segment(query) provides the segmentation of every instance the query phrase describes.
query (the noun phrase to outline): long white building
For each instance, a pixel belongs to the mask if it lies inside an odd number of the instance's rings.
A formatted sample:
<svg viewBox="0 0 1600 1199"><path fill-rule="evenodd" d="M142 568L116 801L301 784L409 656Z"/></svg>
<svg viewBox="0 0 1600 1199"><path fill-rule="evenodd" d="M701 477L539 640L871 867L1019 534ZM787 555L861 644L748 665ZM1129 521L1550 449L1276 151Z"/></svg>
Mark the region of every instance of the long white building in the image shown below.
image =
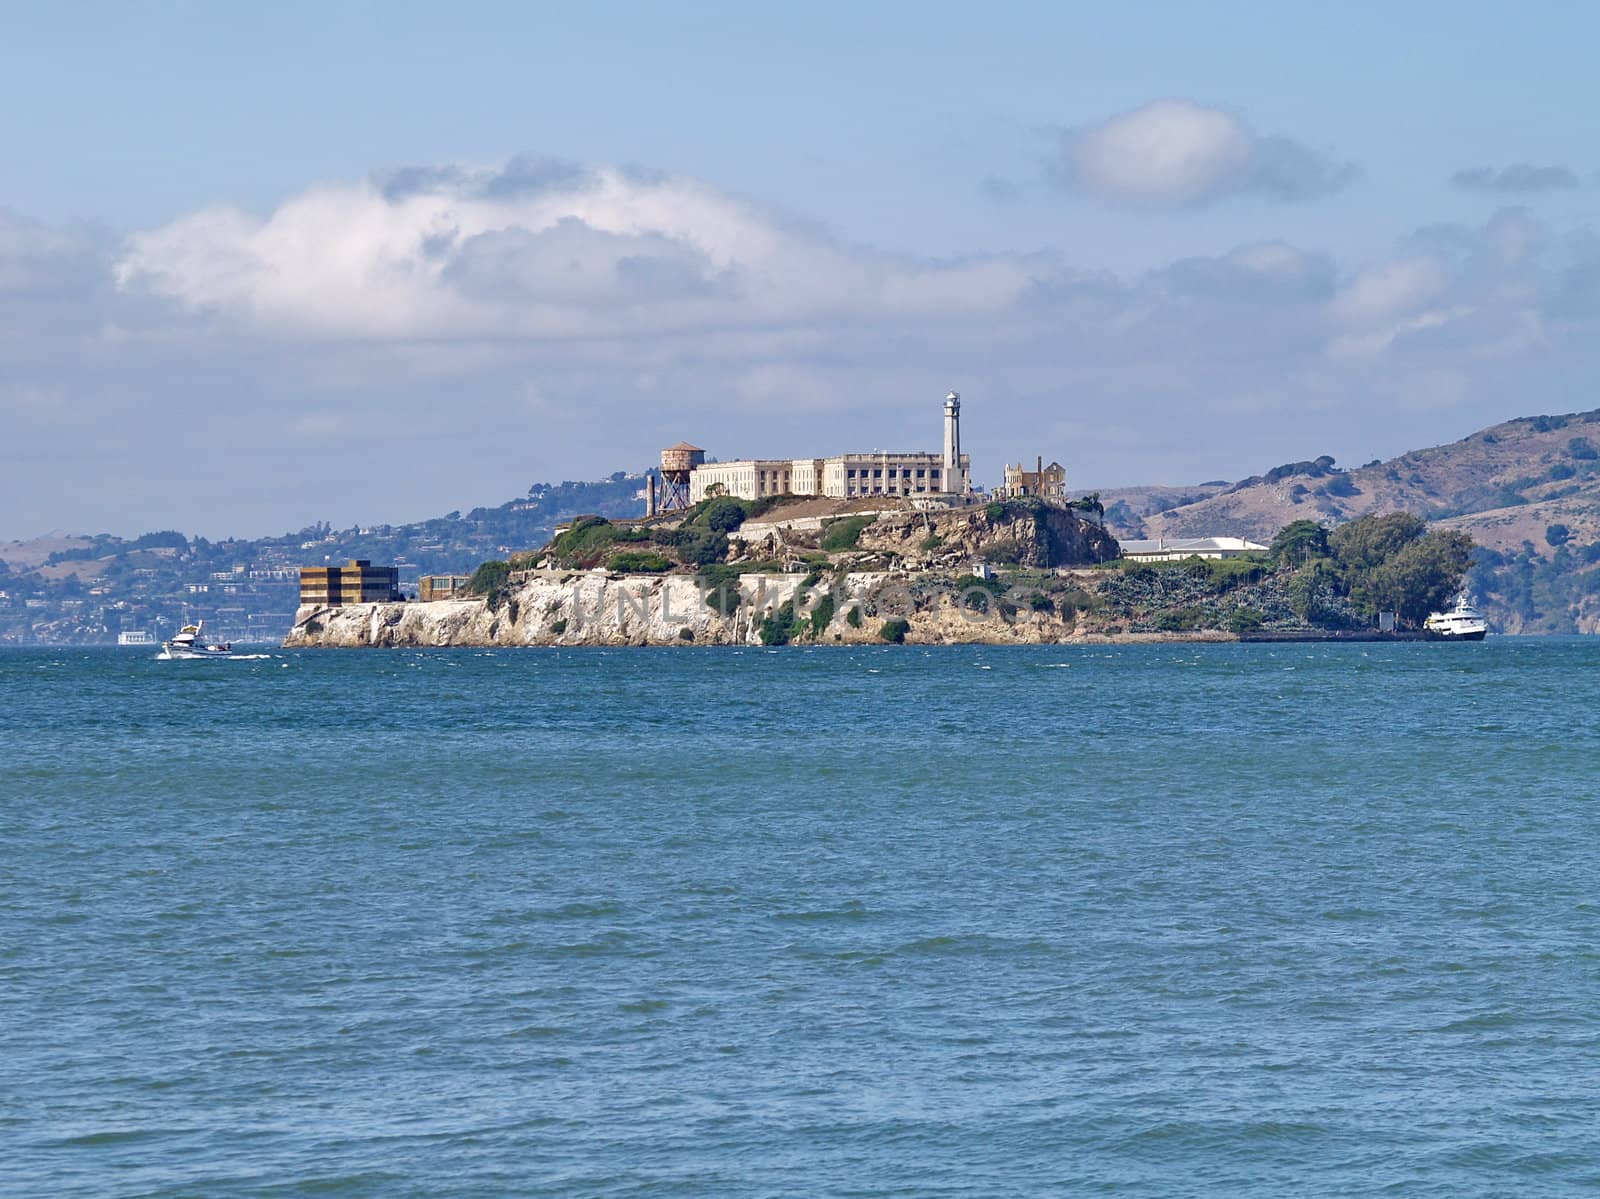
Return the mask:
<svg viewBox="0 0 1600 1199"><path fill-rule="evenodd" d="M695 466L690 476L690 503L716 495L755 499L784 494L848 497L884 495L907 496L938 494L965 494L971 490L970 458L960 450L959 395L951 391L944 404L944 453L889 451L849 453L826 458L750 460L711 463Z"/></svg>

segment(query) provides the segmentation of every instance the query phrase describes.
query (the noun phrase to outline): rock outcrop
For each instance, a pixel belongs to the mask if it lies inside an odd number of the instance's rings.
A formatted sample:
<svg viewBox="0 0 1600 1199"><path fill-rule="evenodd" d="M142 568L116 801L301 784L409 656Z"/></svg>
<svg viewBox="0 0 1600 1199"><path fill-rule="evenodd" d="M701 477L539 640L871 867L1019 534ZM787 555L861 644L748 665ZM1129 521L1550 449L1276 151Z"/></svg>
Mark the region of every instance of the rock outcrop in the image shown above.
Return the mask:
<svg viewBox="0 0 1600 1199"><path fill-rule="evenodd" d="M1084 519L1071 509L1024 500L997 503L930 513L907 511L883 514L863 530L857 544L861 550L893 551L908 567L953 567L975 558L1038 570L1088 565L1116 558L1120 550L1114 538L1098 525Z"/></svg>
<svg viewBox="0 0 1600 1199"><path fill-rule="evenodd" d="M867 572L829 575L746 574L717 594L689 575L639 576L589 572L535 571L510 591L487 599L300 609L285 647L351 647L745 645L795 642L824 644L881 643L897 619L905 621L904 640L916 644L1043 643L1066 640L1077 633L1076 617L1002 601L980 588L961 593L956 576L914 572Z"/></svg>

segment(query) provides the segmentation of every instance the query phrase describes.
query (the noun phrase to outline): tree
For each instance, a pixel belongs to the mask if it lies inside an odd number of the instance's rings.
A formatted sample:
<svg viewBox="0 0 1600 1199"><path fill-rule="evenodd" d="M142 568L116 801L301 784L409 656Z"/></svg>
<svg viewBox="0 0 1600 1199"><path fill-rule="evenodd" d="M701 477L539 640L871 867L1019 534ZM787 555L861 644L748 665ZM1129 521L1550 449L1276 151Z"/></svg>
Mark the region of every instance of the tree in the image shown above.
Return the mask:
<svg viewBox="0 0 1600 1199"><path fill-rule="evenodd" d="M1329 553L1328 531L1324 526L1313 520L1301 519L1284 526L1273 539L1269 551L1269 556L1274 563L1286 563L1292 566L1300 566L1313 559L1327 557Z"/></svg>
<svg viewBox="0 0 1600 1199"><path fill-rule="evenodd" d="M1357 572L1379 566L1407 544L1418 539L1425 533L1426 525L1421 518L1407 512L1397 512L1379 516L1367 516L1337 527L1329 536L1329 548L1343 570Z"/></svg>
<svg viewBox="0 0 1600 1199"><path fill-rule="evenodd" d="M1300 620L1307 623L1314 623L1322 605L1323 598L1330 590L1333 573L1330 563L1324 559L1314 559L1293 573L1286 587L1290 608Z"/></svg>
<svg viewBox="0 0 1600 1199"><path fill-rule="evenodd" d="M1548 544L1553 547L1558 547L1569 541L1571 537L1570 529L1564 523L1554 523L1546 527L1545 538Z"/></svg>
<svg viewBox="0 0 1600 1199"><path fill-rule="evenodd" d="M1371 572L1368 591L1379 611L1393 611L1410 624L1420 624L1431 612L1443 610L1460 590L1462 578L1470 564L1472 541L1467 534L1454 530L1429 533L1406 544Z"/></svg>
<svg viewBox="0 0 1600 1199"><path fill-rule="evenodd" d="M491 560L483 563L476 569L469 582L468 589L473 595L490 595L502 589L508 581L511 566L505 561Z"/></svg>

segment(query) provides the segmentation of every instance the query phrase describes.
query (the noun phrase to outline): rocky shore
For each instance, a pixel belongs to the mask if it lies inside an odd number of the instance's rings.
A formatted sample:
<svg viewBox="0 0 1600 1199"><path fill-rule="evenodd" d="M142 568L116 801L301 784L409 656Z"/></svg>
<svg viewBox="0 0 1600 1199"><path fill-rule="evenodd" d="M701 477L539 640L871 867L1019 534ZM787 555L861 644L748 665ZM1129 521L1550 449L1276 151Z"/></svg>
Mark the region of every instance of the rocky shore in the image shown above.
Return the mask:
<svg viewBox="0 0 1600 1199"><path fill-rule="evenodd" d="M388 603L300 609L285 647L612 646L754 645L799 642L818 644L1044 644L1071 641L1233 639L1228 633L1186 634L1137 633L1114 636L1090 630L1077 611L1040 601L1023 605L1001 599L966 575L891 572L852 572L824 580L798 574L746 574L720 588L708 588L692 575L645 576L550 570L531 572L503 597L426 603Z"/></svg>

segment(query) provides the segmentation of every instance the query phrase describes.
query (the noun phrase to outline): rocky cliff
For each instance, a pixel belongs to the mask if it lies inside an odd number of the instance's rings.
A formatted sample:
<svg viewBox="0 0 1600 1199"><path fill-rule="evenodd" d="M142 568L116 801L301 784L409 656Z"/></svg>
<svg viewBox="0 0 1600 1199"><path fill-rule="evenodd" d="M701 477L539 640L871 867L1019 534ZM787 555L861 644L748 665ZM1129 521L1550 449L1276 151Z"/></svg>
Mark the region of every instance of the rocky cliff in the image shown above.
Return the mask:
<svg viewBox="0 0 1600 1199"><path fill-rule="evenodd" d="M950 574L882 572L831 575L751 574L714 591L689 575L617 575L598 570L585 572L535 571L504 595L492 599L300 609L285 647L341 647L750 645L804 642L828 644L880 643L887 638L923 644L1055 642L1078 634L1076 614L1068 607L1023 605L999 599L973 580Z"/></svg>

